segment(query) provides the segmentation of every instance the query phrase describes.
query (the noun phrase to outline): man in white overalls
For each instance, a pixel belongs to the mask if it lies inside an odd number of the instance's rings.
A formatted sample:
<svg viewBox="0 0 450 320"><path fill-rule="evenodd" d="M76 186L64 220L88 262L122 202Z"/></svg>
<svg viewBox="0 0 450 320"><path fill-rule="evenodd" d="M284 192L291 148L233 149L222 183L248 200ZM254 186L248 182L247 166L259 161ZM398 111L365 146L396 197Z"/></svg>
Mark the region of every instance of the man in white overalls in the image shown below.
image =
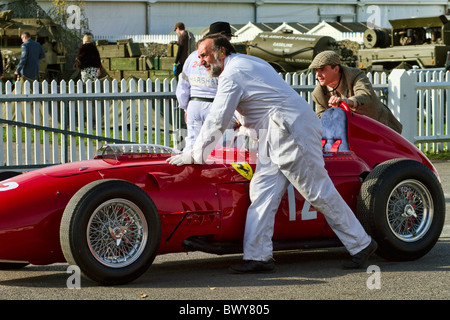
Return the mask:
<svg viewBox="0 0 450 320"><path fill-rule="evenodd" d="M219 76L219 84L215 99L199 135L190 151L169 158L168 162L173 165L204 163L216 143L210 139L226 129L235 111L241 124L259 135L259 150L255 172L250 183L250 196L251 204L248 210L244 238L244 264L231 267L233 273L250 273L272 271L274 267L272 239L275 214L290 182L306 200L319 211L323 213L328 223L351 255L351 261L343 266L347 268L358 268L363 266L378 246L365 231L349 207L338 193L325 169L321 146L322 132L321 122L308 103L285 82L268 63L256 57L236 53L227 39L222 36L212 35L199 41L198 52L202 64L212 76Z"/></svg>

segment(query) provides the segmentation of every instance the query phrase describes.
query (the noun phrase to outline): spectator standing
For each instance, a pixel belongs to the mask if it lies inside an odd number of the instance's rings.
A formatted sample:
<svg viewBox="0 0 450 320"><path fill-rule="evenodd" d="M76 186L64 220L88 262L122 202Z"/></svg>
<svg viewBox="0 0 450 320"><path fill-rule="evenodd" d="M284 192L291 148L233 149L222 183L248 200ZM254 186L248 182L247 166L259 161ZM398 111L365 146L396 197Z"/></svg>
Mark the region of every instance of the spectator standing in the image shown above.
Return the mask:
<svg viewBox="0 0 450 320"><path fill-rule="evenodd" d="M175 25L174 30L177 33L178 37L177 46L178 44L178 49L177 54L175 59L176 69L176 73L175 73L177 77L181 72L183 68L183 66L189 54L189 37L188 33L185 29L185 25L181 22L177 22Z"/></svg>
<svg viewBox="0 0 450 320"><path fill-rule="evenodd" d="M37 42L32 40L29 32L22 32L21 38L23 43L21 47L21 57L19 63L15 72L16 77L20 77L22 81L28 80L31 81L37 80L39 75L39 61L45 57L45 53L41 45Z"/></svg>
<svg viewBox="0 0 450 320"><path fill-rule="evenodd" d="M88 80L94 81L98 79L101 71L101 61L100 56L98 50L96 46L93 42L92 34L86 33L83 38L83 43L78 50L78 54L75 60L75 68L80 71L81 75L81 79L84 83Z"/></svg>

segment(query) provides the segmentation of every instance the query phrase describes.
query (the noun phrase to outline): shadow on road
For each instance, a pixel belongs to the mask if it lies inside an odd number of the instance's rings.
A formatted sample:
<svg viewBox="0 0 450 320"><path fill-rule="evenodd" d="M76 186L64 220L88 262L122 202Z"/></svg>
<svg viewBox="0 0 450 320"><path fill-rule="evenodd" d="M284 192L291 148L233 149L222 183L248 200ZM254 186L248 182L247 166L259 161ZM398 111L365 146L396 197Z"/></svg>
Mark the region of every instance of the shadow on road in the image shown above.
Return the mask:
<svg viewBox="0 0 450 320"><path fill-rule="evenodd" d="M347 275L353 273L366 273L366 269L362 269L350 271L341 269L342 263L348 259L348 252L343 248L332 248L328 249L276 252L274 256L276 263L276 268L274 273L239 275L232 274L227 270L230 265L242 263L242 255L217 256L200 253L179 254L158 256L155 262L145 274L130 284L116 287L151 288L177 288L222 287L293 286L304 286L327 283L330 279ZM7 280L0 281L0 285L5 286L41 288L67 288L67 280L70 275L66 272L67 268L66 263L47 266L38 266L30 265L20 270L10 271L2 271L2 278ZM415 261L399 262L388 261L376 256L371 259L370 264L378 265L383 272L445 271L449 271L450 237L442 237L427 255ZM97 287L98 285L82 278L82 288ZM7 273L14 274L14 277L9 277ZM175 260L170 260L171 256Z"/></svg>

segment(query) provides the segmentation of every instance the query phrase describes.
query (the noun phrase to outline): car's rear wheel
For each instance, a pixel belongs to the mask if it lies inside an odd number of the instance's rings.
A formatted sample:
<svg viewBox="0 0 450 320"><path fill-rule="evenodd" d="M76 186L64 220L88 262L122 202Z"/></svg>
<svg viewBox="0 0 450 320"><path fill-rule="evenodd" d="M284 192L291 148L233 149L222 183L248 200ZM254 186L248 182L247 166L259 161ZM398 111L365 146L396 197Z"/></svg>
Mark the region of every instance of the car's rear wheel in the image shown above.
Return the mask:
<svg viewBox="0 0 450 320"><path fill-rule="evenodd" d="M404 261L417 259L428 253L435 244L441 233L445 218L445 200L441 186L435 174L422 163L407 159L396 159L387 161L377 166L366 178L362 185L358 201L358 217L366 230L378 243L379 247L377 254L384 258L395 261Z"/></svg>
<svg viewBox="0 0 450 320"><path fill-rule="evenodd" d="M85 276L98 283L108 285L123 284L134 280L143 274L151 265L159 247L161 232L159 214L153 202L144 190L133 184L122 180L100 180L91 183L79 190L68 203L62 218L60 232L61 246L67 262L72 265L77 265Z"/></svg>

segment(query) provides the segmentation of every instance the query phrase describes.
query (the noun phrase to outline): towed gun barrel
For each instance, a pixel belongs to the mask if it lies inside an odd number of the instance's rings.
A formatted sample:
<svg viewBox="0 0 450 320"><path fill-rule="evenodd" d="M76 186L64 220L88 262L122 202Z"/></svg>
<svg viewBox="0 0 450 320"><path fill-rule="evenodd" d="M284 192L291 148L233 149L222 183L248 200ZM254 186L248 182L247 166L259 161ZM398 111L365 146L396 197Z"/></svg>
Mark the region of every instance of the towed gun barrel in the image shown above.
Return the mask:
<svg viewBox="0 0 450 320"><path fill-rule="evenodd" d="M268 62L279 72L290 72L307 69L310 64L316 55L321 52L327 50L336 50L338 46L334 38L327 36L319 36L303 34L281 33L264 32L257 35L247 48L247 53L260 58Z"/></svg>

